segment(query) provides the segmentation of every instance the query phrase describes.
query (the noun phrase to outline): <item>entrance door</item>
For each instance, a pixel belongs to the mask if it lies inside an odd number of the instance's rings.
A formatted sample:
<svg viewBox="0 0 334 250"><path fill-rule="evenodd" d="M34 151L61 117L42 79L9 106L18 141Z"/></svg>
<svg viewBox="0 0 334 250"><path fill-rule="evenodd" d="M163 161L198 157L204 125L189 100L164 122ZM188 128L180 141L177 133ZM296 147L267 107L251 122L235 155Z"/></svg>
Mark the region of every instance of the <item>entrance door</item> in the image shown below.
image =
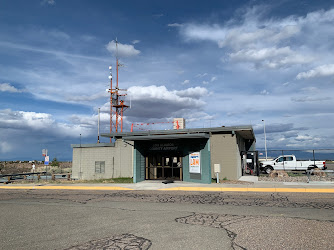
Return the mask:
<svg viewBox="0 0 334 250"><path fill-rule="evenodd" d="M153 154L146 157L146 179L149 180L169 179L178 180L182 180L182 158L181 156L177 156L158 154Z"/></svg>

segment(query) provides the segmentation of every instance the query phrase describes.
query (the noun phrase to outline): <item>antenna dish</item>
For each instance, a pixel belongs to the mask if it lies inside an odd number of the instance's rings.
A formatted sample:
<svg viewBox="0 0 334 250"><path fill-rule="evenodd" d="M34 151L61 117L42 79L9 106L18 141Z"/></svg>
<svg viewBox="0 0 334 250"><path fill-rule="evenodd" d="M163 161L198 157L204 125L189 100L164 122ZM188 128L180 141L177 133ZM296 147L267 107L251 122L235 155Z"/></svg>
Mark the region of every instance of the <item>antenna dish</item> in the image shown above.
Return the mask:
<svg viewBox="0 0 334 250"><path fill-rule="evenodd" d="M113 69L112 68L112 66L109 66L109 70Z"/></svg>

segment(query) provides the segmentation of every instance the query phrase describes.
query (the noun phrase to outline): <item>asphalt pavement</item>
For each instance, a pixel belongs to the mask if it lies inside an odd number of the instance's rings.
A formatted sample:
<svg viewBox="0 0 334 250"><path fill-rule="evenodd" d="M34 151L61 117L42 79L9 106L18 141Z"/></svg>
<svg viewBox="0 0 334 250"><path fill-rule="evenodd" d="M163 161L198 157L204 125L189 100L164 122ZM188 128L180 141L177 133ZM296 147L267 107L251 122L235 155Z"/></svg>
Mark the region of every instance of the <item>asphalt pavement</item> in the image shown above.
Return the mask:
<svg viewBox="0 0 334 250"><path fill-rule="evenodd" d="M227 192L195 192L146 190L138 191L82 190L68 190L0 189L0 205L1 213L0 242L3 249L333 249L334 241L332 234L334 227L334 193Z"/></svg>

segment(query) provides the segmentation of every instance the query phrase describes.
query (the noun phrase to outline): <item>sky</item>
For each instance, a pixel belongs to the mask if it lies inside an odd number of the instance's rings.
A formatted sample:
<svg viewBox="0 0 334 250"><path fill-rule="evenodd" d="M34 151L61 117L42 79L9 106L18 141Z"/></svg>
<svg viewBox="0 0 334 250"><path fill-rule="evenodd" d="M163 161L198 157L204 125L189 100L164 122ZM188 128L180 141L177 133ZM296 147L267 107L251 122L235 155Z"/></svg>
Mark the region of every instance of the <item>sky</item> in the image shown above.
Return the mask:
<svg viewBox="0 0 334 250"><path fill-rule="evenodd" d="M72 160L71 144L97 142L98 108L101 112L100 133L109 133L109 98L107 90L109 86L109 64L113 67L112 73L115 81L115 42L117 38L119 61L124 66L119 68L119 87L127 90L126 103L132 107L124 112L124 131L129 131L132 123L170 122L176 117L186 118L186 128L252 125L256 136L256 148L264 149L264 124L268 149L325 149L334 148L334 98L334 1L240 1L147 1L29 0L0 0L0 160L42 160L42 149L47 148L51 159ZM170 123L152 125L148 129L171 129ZM108 138L101 138L101 142L108 142Z"/></svg>

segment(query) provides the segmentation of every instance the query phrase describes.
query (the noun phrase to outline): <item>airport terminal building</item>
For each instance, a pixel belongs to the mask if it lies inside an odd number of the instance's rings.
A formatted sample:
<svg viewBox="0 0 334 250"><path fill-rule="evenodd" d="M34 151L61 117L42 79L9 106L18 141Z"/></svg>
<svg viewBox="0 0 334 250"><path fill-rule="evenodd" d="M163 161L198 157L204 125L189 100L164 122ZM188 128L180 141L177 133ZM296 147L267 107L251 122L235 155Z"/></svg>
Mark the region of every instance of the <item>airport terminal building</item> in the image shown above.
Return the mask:
<svg viewBox="0 0 334 250"><path fill-rule="evenodd" d="M214 170L214 164L220 164L221 171L219 175L219 179L238 180L242 175L243 160L246 152L255 150L255 136L251 126L236 126L232 127L224 127L189 129L144 131L140 132L130 132L102 134L102 136L112 138L113 143L77 144L72 145L73 150L72 179L104 179L122 177L132 177L134 183L146 180L160 180L171 179L180 181L204 183L211 183L212 178L216 177Z"/></svg>

